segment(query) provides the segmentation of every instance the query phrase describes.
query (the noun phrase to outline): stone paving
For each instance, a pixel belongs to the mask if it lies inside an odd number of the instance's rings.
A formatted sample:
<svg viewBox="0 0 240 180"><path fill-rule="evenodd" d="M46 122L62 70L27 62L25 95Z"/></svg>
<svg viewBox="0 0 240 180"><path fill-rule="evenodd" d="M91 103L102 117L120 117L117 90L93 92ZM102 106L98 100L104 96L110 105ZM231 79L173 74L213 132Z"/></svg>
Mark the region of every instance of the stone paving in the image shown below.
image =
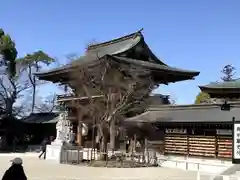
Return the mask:
<svg viewBox="0 0 240 180"><path fill-rule="evenodd" d="M186 171L181 170L177 169L170 169L158 167L150 168L106 168L78 166L71 165L57 164L56 162L52 161L39 160L37 157L37 154L30 155L8 154L9 155L0 154L0 175L2 176L5 170L9 167L11 163L9 162L12 158L21 156L23 160L24 164L24 168L29 180L39 179L46 180L75 180L79 179L86 180L108 180L112 179L119 180L176 180L195 180L197 176L196 177L196 172Z"/></svg>

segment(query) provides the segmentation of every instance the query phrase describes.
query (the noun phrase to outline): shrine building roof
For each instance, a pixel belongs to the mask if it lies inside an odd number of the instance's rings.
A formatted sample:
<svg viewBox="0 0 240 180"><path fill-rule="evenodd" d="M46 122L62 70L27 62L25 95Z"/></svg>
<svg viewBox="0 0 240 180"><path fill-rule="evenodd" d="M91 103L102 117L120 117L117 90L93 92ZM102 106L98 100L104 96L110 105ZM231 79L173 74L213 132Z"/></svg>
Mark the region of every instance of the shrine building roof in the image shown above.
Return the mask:
<svg viewBox="0 0 240 180"><path fill-rule="evenodd" d="M211 104L189 105L167 105L151 107L144 113L134 117L126 119L124 123L207 123L211 124L212 123L216 124L227 123L231 123L232 121L232 117L235 117L236 119L240 119L240 102L235 102L237 103L232 103L232 106L230 111L221 111L221 104Z"/></svg>
<svg viewBox="0 0 240 180"><path fill-rule="evenodd" d="M163 83L180 81L184 80L193 79L194 77L199 75L199 72L182 69L169 66L159 59L150 49L144 40L143 34L139 31L136 32L119 38L118 38L105 42L89 46L86 51L84 56L80 57L79 59L59 68L53 69L49 71L35 73L35 75L39 77L39 79L55 82L67 81L66 75L71 69L75 67L86 63L87 64L95 63L99 60L104 59L109 59L117 61L121 63L138 65L144 68L152 70L153 74L156 79L161 79L165 78Z"/></svg>
<svg viewBox="0 0 240 180"><path fill-rule="evenodd" d="M233 98L239 98L240 96L240 79L236 79L236 80L222 82L218 82L207 84L209 85L199 86L200 90L207 93L212 97L223 98L228 98L226 97Z"/></svg>
<svg viewBox="0 0 240 180"><path fill-rule="evenodd" d="M27 123L44 123L42 124L49 123L55 123L59 120L58 119L59 114L57 113L33 113L28 116L28 117L21 119L22 122Z"/></svg>

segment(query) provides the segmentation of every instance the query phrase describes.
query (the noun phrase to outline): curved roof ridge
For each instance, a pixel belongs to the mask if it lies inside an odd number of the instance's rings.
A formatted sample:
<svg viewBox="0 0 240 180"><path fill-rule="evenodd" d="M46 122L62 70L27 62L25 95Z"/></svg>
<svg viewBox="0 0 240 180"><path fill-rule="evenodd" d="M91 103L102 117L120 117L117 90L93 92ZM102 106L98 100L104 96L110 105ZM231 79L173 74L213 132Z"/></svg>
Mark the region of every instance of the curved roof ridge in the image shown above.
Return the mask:
<svg viewBox="0 0 240 180"><path fill-rule="evenodd" d="M240 88L240 78L236 78L238 79L234 79L230 81L211 82L211 83L205 85L201 85L199 86L200 90L202 88Z"/></svg>
<svg viewBox="0 0 240 180"><path fill-rule="evenodd" d="M177 68L172 66L169 66L165 64L157 64L153 62L145 61L139 59L135 59L127 57L123 57L116 55L108 55L108 56L119 59L125 61L141 65L148 65L152 67L153 68L161 67L162 68L165 70L167 69L173 71L179 71L191 73L196 73L196 77L200 72L195 71L187 70L181 68Z"/></svg>
<svg viewBox="0 0 240 180"><path fill-rule="evenodd" d="M133 38L133 39L137 37L136 36L144 37L143 36L141 32L143 29L143 28L133 33L120 37L113 39L109 41L107 41L100 43L92 45L91 45L87 48L87 52L88 50L92 50L100 47L107 46L111 44L117 43L125 40Z"/></svg>
<svg viewBox="0 0 240 180"><path fill-rule="evenodd" d="M164 65L169 66L161 60L151 49L145 41L144 40L144 45L145 47L149 52L152 56L154 61L159 64L160 64Z"/></svg>
<svg viewBox="0 0 240 180"><path fill-rule="evenodd" d="M208 84L206 85L211 85L214 84L212 85L219 84L224 84L233 82L240 81L240 78L235 78L237 79L232 79L228 81L217 81L211 82Z"/></svg>
<svg viewBox="0 0 240 180"><path fill-rule="evenodd" d="M237 79L233 79L232 81L240 81L240 78L235 78Z"/></svg>

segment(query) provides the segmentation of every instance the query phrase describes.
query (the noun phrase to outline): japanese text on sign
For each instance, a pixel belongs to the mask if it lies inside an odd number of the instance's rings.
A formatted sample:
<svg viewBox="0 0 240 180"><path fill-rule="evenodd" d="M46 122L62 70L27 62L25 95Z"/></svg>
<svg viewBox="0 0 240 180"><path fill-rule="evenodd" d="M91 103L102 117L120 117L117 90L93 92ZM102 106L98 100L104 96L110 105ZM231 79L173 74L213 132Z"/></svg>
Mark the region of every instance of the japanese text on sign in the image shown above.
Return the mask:
<svg viewBox="0 0 240 180"><path fill-rule="evenodd" d="M234 154L234 159L240 159L240 124L234 124L234 142L233 140L234 151L233 156Z"/></svg>

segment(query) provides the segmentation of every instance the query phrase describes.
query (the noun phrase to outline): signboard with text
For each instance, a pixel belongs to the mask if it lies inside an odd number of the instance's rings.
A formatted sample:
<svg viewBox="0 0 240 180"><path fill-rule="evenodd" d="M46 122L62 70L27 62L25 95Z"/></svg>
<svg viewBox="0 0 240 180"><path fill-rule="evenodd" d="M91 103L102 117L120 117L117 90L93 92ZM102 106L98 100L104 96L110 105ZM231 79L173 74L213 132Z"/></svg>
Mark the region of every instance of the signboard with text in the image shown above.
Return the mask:
<svg viewBox="0 0 240 180"><path fill-rule="evenodd" d="M236 122L234 117L233 119L233 134L232 138L233 136L232 144L233 142L232 148L233 152L232 153L232 163L236 164L240 164L240 122Z"/></svg>
<svg viewBox="0 0 240 180"><path fill-rule="evenodd" d="M174 128L176 129L171 129L167 128L165 131L165 133L172 134L186 134L187 133L187 129L180 129Z"/></svg>
<svg viewBox="0 0 240 180"><path fill-rule="evenodd" d="M232 130L230 129L216 129L216 134L219 135L232 135Z"/></svg>

